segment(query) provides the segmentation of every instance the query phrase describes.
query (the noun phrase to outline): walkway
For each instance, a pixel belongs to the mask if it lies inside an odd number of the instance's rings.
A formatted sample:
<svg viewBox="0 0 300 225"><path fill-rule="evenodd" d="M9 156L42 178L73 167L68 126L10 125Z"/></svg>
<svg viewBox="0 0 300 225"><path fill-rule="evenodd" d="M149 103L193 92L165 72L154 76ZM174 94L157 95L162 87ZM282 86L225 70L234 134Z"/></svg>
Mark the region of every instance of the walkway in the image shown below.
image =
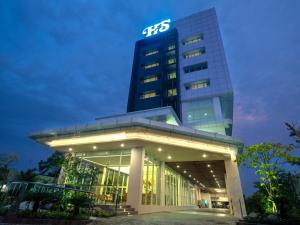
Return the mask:
<svg viewBox="0 0 300 225"><path fill-rule="evenodd" d="M199 210L190 210L188 211L183 211L169 212L148 214L140 215L112 217L113 218L102 218L98 221L94 221L88 225L111 225L115 224L120 225L235 225L237 220L227 214L221 213L211 212Z"/></svg>

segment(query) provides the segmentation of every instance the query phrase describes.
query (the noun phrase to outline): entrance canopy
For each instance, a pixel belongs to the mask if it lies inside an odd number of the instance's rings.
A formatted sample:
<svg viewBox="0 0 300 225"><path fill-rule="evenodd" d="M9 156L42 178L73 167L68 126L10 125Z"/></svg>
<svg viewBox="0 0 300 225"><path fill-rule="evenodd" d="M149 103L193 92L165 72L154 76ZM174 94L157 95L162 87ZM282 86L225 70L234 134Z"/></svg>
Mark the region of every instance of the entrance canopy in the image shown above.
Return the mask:
<svg viewBox="0 0 300 225"><path fill-rule="evenodd" d="M158 160L163 161L182 174L187 176L196 177L196 173L203 174L202 177L198 175L199 180L204 181L200 184L205 187L225 188L224 173L225 175L224 162L225 159L234 159L238 149L242 143L230 137L214 133L210 133L180 126L180 122L171 107L161 108L124 114L112 117L100 118L90 125L76 126L71 128L51 130L31 135L31 138L56 150L62 152L67 152L71 151L77 153L85 152L85 154L92 155L96 152L109 152L114 150L129 149L140 147L144 148L154 157ZM87 159L93 161L101 161L101 158L97 159L97 155L91 159L86 156Z"/></svg>

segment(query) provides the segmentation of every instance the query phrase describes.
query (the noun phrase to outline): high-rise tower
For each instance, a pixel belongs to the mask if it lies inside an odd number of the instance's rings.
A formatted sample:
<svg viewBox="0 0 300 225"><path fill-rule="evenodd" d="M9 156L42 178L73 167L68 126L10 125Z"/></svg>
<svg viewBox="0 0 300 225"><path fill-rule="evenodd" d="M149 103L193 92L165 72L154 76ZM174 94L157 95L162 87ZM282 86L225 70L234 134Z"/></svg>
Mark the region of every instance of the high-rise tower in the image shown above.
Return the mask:
<svg viewBox="0 0 300 225"><path fill-rule="evenodd" d="M200 130L228 135L232 135L233 101L233 93L224 51L215 10L209 9L175 21L166 20L147 28L143 32L145 38L136 42L135 49L127 111L129 112L142 110L166 106L172 106L184 126L191 127L195 129Z"/></svg>

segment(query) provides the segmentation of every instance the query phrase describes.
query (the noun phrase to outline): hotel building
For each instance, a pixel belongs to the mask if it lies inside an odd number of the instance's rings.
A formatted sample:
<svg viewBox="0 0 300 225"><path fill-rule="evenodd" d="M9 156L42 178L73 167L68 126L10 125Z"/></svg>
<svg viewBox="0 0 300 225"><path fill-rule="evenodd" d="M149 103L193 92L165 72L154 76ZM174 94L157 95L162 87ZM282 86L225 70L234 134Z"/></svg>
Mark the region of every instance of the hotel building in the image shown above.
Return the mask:
<svg viewBox="0 0 300 225"><path fill-rule="evenodd" d="M99 118L92 124L46 131L30 135L35 140L59 152L70 152L81 161L80 167L88 168L92 166L97 168L96 180L84 179L78 183L87 186L95 193L97 204L113 204L130 205L139 213L145 213L202 207L207 208L227 208L229 213L237 217L246 216L245 207L237 164L235 161L238 150L243 144L232 138L233 95L215 10L210 9L173 22L166 20L143 30L144 38L136 42L128 102L127 113L121 115ZM65 186L67 174L62 171L58 182Z"/></svg>

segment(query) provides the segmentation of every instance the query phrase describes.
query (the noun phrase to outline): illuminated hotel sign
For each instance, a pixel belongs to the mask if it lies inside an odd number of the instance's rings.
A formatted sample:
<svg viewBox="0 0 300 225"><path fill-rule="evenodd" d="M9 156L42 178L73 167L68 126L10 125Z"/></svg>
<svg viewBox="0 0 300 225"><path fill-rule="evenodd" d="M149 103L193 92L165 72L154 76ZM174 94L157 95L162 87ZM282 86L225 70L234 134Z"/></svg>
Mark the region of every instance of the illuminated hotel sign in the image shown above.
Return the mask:
<svg viewBox="0 0 300 225"><path fill-rule="evenodd" d="M171 20L169 19L165 20L164 20L161 22L152 26L150 26L146 28L142 31L142 35L143 34L147 37L149 37L153 35L156 35L159 31L160 33L163 32L167 31L170 27L170 24Z"/></svg>

